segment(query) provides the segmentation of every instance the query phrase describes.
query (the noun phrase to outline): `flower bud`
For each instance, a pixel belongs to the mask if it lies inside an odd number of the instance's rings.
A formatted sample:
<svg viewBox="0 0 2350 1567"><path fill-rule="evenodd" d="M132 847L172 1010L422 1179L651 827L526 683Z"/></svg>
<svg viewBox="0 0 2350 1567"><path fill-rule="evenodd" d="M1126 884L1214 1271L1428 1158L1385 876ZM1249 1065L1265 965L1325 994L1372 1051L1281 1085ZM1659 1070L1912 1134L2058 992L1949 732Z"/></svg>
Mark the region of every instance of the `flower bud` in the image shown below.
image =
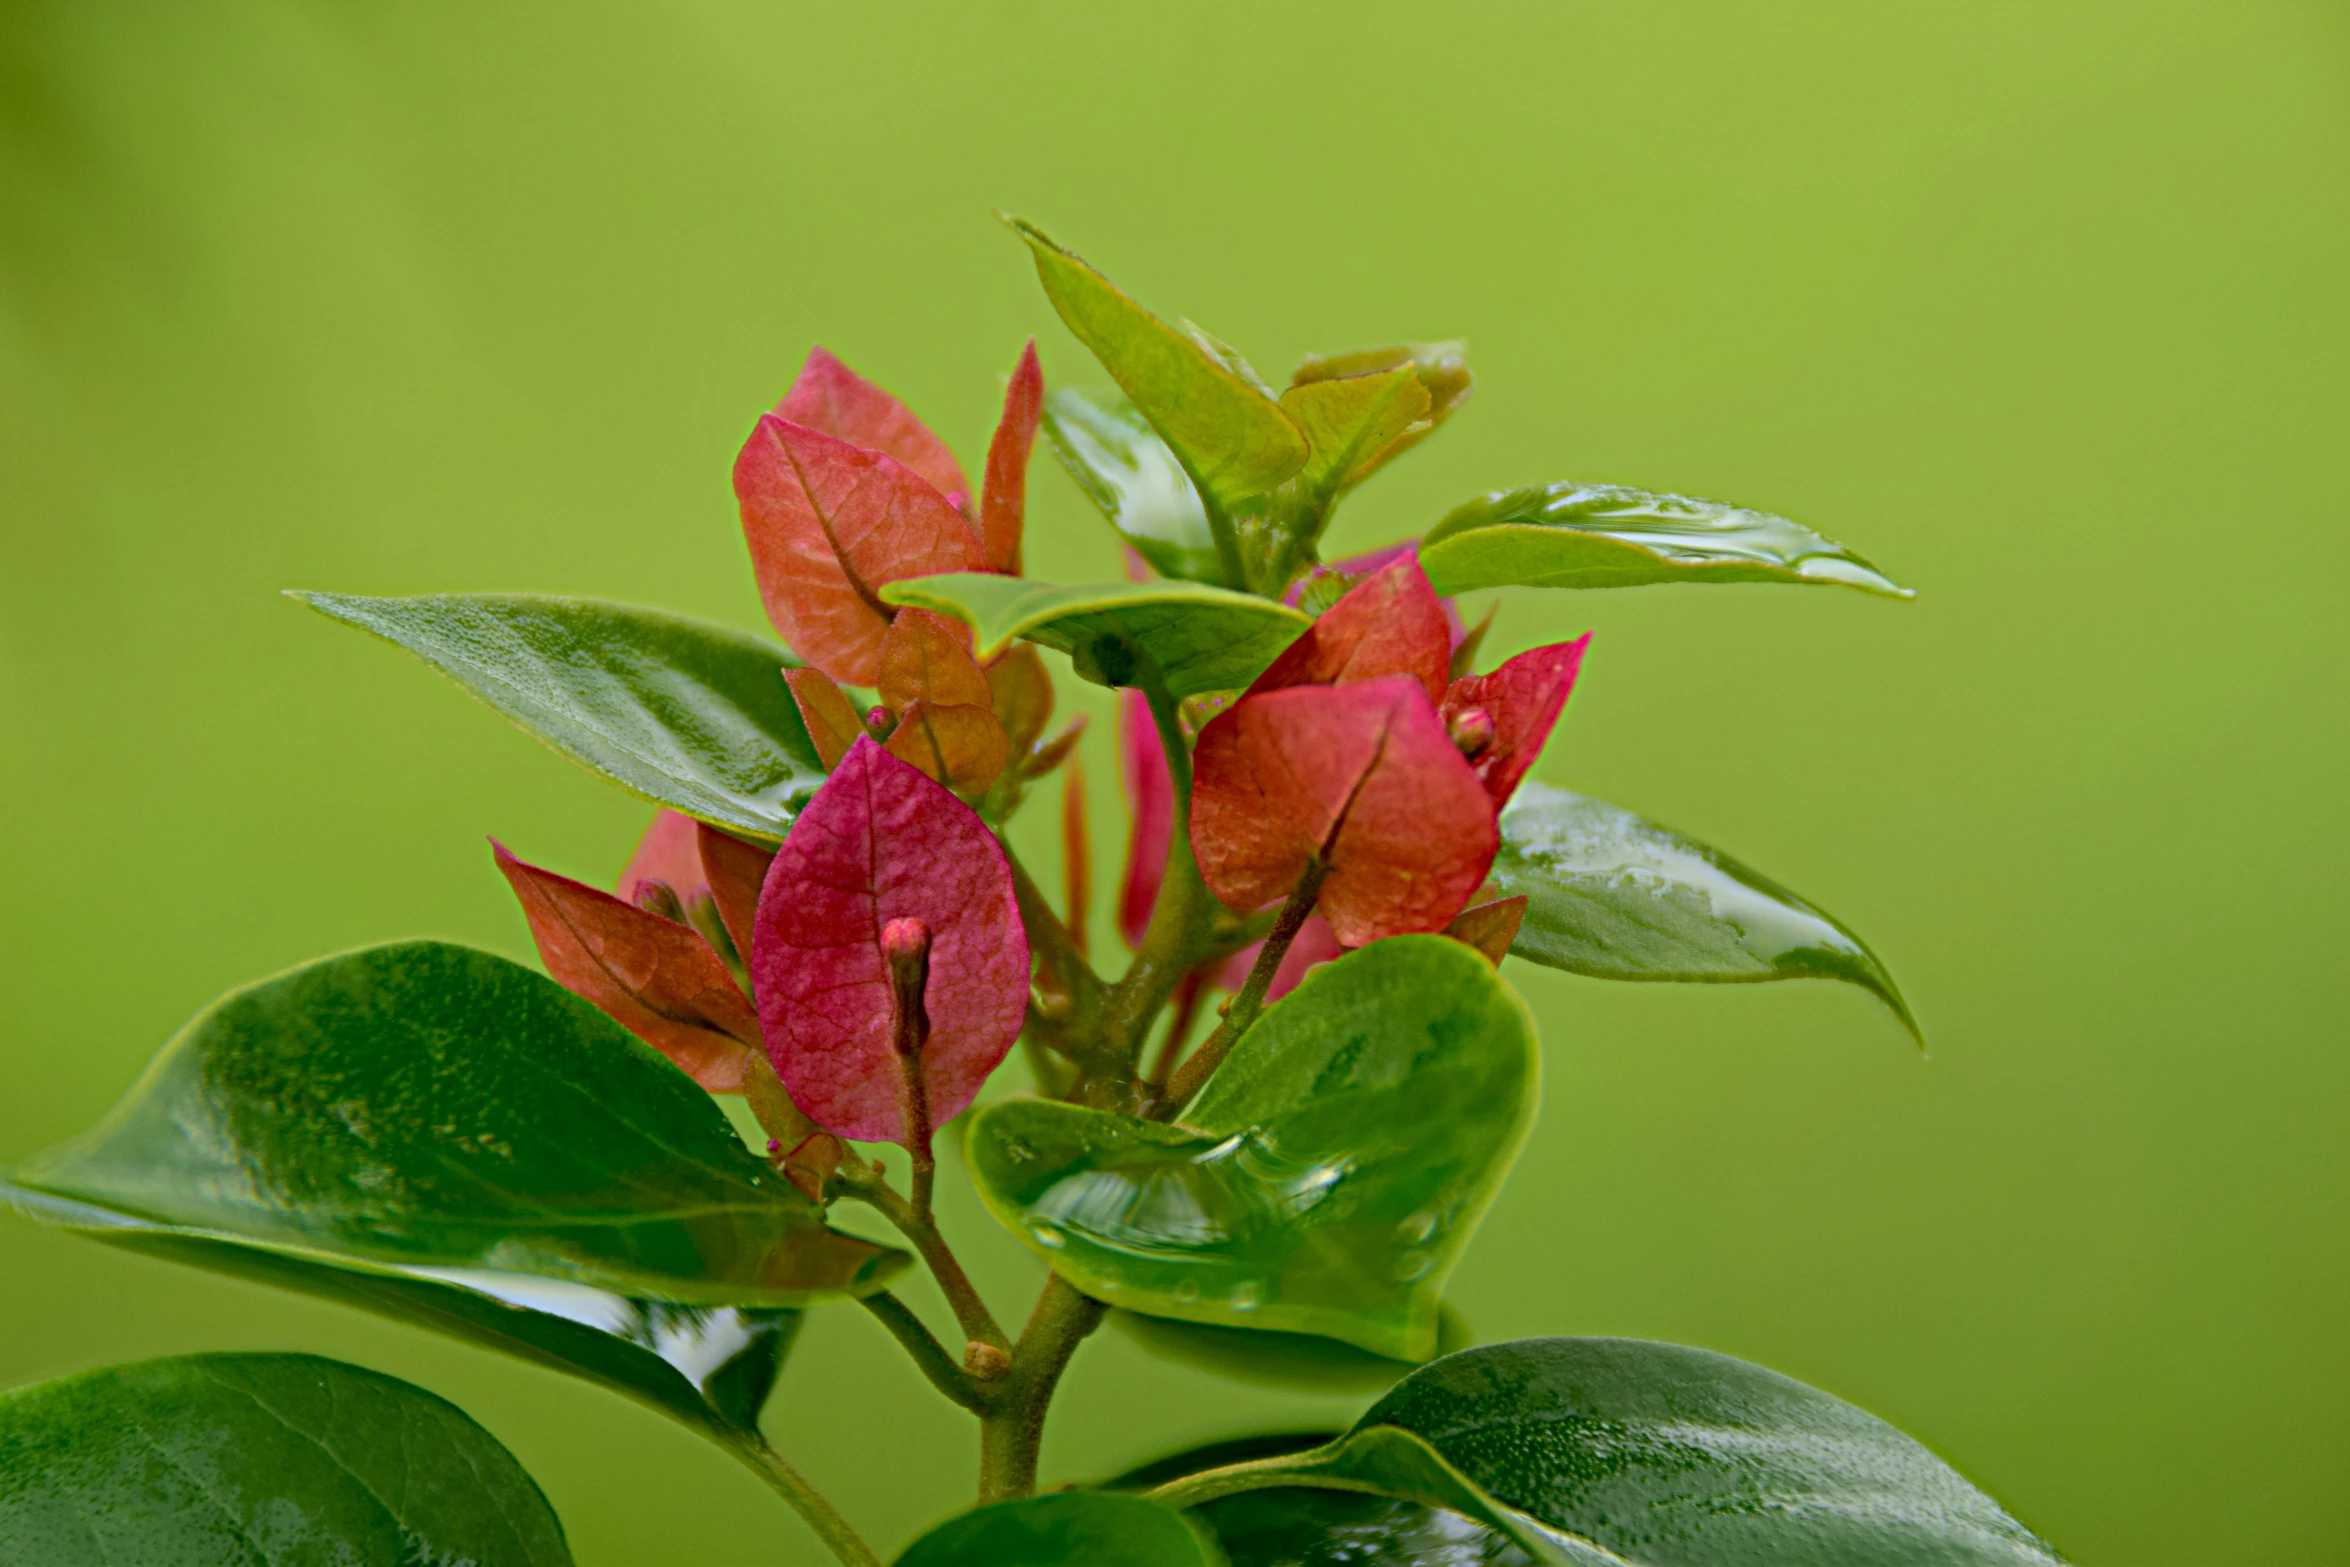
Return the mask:
<svg viewBox="0 0 2350 1567"><path fill-rule="evenodd" d="M929 1028L923 1002L931 940L930 928L919 918L905 917L888 920L879 931L879 946L888 968L899 1021L892 1038L901 1055L918 1055Z"/></svg>
<svg viewBox="0 0 2350 1567"><path fill-rule="evenodd" d="M635 892L634 901L638 908L679 924L688 923L688 916L673 888L665 881L649 878L640 882Z"/></svg>
<svg viewBox="0 0 2350 1567"><path fill-rule="evenodd" d="M897 717L886 705L878 704L868 710L864 720L867 731L877 739L887 739L896 727Z"/></svg>
<svg viewBox="0 0 2350 1567"><path fill-rule="evenodd" d="M1463 757L1473 761L1492 746L1497 732L1495 721L1490 713L1482 707L1470 706L1454 715L1449 725L1449 732L1453 743Z"/></svg>

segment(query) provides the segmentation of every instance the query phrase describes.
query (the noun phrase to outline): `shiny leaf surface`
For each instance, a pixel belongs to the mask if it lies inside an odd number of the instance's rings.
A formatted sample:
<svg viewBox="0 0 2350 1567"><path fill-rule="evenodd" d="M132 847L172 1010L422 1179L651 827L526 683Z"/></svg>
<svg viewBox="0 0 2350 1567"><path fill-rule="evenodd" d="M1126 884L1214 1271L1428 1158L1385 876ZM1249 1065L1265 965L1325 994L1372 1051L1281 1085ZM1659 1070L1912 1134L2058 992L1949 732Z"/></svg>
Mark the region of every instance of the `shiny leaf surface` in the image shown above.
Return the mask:
<svg viewBox="0 0 2350 1567"><path fill-rule="evenodd" d="M822 781L823 769L779 671L791 658L771 643L719 626L636 606L536 595L440 595L390 599L300 591L289 595L411 652L554 749L643 798L755 838L780 839L794 811Z"/></svg>
<svg viewBox="0 0 2350 1567"><path fill-rule="evenodd" d="M1197 492L1170 450L1122 392L1103 388L1060 388L1044 399L1043 431L1056 460L1126 542L1162 577L1220 585L1222 576L1213 534Z"/></svg>
<svg viewBox="0 0 2350 1567"><path fill-rule="evenodd" d="M1837 584L1902 599L1913 596L1855 553L1785 518L1737 506L1624 487L1570 482L1489 494L1455 509L1421 540L1420 559L1440 594L1511 585L1578 588L1622 587L1680 582Z"/></svg>
<svg viewBox="0 0 2350 1567"><path fill-rule="evenodd" d="M1529 1567L1535 1560L1503 1534L1460 1513L1407 1500L1352 1491L1282 1488L1239 1493L1202 1504L1189 1512L1213 1533L1229 1567L1482 1567Z"/></svg>
<svg viewBox="0 0 2350 1567"><path fill-rule="evenodd" d="M1030 955L1003 848L974 811L917 770L862 738L807 807L771 865L757 910L752 969L769 1056L795 1104L826 1131L862 1141L905 1141L900 1061L892 1042L895 1002L881 934L895 920L920 920L928 931L927 969L921 993L929 1030L919 1052L932 1127L942 1125L966 1107L1015 1041L1026 1014Z"/></svg>
<svg viewBox="0 0 2350 1567"><path fill-rule="evenodd" d="M1378 1393L1413 1369L1414 1362L1378 1355L1337 1339L1314 1335L1155 1317L1132 1311L1110 1312L1108 1321L1154 1357L1258 1387L1277 1387L1327 1393ZM1447 1303L1439 1308L1437 1353L1451 1353L1475 1342L1460 1314ZM1319 1440L1295 1444L1300 1448L1319 1444Z"/></svg>
<svg viewBox="0 0 2350 1567"><path fill-rule="evenodd" d="M1513 1160L1533 1114L1539 1071L1532 1024L1521 1002L1473 950L1437 936L1384 941L1316 970L1247 1032L1178 1126L1038 1099L992 1104L974 1118L967 1144L974 1179L992 1212L1060 1274L1093 1297L1158 1317L1324 1335L1394 1358L1423 1359L1436 1350L1441 1288Z"/></svg>
<svg viewBox="0 0 2350 1567"><path fill-rule="evenodd" d="M1919 1029L1888 970L1853 932L1785 888L1717 851L1605 802L1530 782L1500 818L1501 845L1490 874L1503 893L1528 898L1524 922L1510 952L1520 958L1592 977L1649 981L1745 982L1805 978L1837 979L1874 993L1916 1037Z"/></svg>
<svg viewBox="0 0 2350 1567"><path fill-rule="evenodd" d="M566 1567L572 1561L559 1520L509 1450L455 1406L413 1385L344 1363L306 1355L221 1354L156 1360L94 1371L0 1394L0 1563L8 1567L119 1567L123 1564L334 1563L354 1567L412 1567L421 1563L495 1563L502 1567Z"/></svg>
<svg viewBox="0 0 2350 1567"><path fill-rule="evenodd" d="M1119 583L1064 587L984 574L952 574L898 583L882 591L885 601L951 613L974 627L979 655L988 659L1017 637L1069 654L1077 674L1102 685L1159 688L1172 697L1245 686L1307 627L1307 618L1299 611L1253 596L1190 583Z"/></svg>
<svg viewBox="0 0 2350 1567"><path fill-rule="evenodd" d="M1472 1349L1423 1367L1378 1401L1337 1448L1395 1429L1413 1433L1497 1501L1641 1567L2051 1567L2056 1553L1927 1449L1871 1414L1777 1373L1706 1350L1630 1339L1547 1338Z"/></svg>
<svg viewBox="0 0 2350 1567"><path fill-rule="evenodd" d="M1156 319L1081 259L1057 245L1031 225L1015 220L1013 227L1031 247L1043 287L1065 324L1088 347L1171 449L1202 494L1219 506L1274 488L1302 468L1308 455L1304 436L1263 387L1217 346Z"/></svg>
<svg viewBox="0 0 2350 1567"><path fill-rule="evenodd" d="M1174 1510L1132 1495L1098 1491L1068 1491L982 1506L950 1518L917 1538L896 1559L895 1567L1116 1567L1224 1567L1195 1526Z"/></svg>
<svg viewBox="0 0 2350 1567"><path fill-rule="evenodd" d="M815 1210L746 1150L718 1106L685 1076L590 1005L534 972L484 952L437 942L405 942L328 958L227 994L183 1028L129 1094L95 1128L11 1171L12 1200L54 1223L191 1237L289 1255L316 1265L466 1283L481 1275L538 1277L625 1297L700 1306L777 1307L874 1290L906 1264L903 1255L825 1229Z"/></svg>

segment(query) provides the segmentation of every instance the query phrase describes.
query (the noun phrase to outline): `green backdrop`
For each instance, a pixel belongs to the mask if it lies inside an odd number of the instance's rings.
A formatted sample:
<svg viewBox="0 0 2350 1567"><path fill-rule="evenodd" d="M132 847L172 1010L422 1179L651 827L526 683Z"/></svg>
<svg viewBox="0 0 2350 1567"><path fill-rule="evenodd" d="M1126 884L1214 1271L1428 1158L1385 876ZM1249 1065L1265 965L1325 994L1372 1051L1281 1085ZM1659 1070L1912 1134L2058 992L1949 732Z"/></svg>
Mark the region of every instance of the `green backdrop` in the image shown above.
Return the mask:
<svg viewBox="0 0 2350 1567"><path fill-rule="evenodd" d="M1479 396L1438 439L1356 498L1338 542L1383 542L1484 488L1575 476L1751 501L1806 519L1923 590L1916 603L1747 587L1512 598L1497 635L1509 647L1596 628L1586 679L1540 771L1724 845L1853 921L1893 963L1931 1034L1926 1062L1861 994L1830 986L1616 988L1511 964L1546 1030L1549 1095L1532 1145L1453 1291L1478 1337L1597 1331L1677 1339L1745 1355L1856 1400L1925 1438L2086 1564L2350 1557L2350 1154L2345 1153L2345 436L2350 398L2350 25L2337 4L1205 5L406 4L0 0L0 807L9 826L0 1158L87 1124L185 1015L227 985L344 945L427 932L528 952L483 835L577 874L609 876L645 815L403 659L274 596L285 585L381 592L534 587L638 599L757 625L726 478L735 444L816 338L905 395L974 461L1018 342L1039 332L1051 378L1096 381L989 207L1031 215L1162 311L1195 317L1278 371L1308 350L1455 332L1471 339ZM457 1398L541 1475L589 1565L812 1561L815 1544L732 1462L644 1411L444 1340L0 1222L0 1385L166 1351L289 1347L353 1358ZM774 1434L886 1546L965 1497L974 1439L860 1312L814 1322L769 1413ZM1080 1356L1045 1453L1052 1479L1103 1473L1185 1440L1334 1420L1362 1402L1214 1380L1108 1332ZM1113 572L1109 535L1041 459L1029 561L1064 581ZM1032 1266L963 1200L951 1212L1007 1307Z"/></svg>

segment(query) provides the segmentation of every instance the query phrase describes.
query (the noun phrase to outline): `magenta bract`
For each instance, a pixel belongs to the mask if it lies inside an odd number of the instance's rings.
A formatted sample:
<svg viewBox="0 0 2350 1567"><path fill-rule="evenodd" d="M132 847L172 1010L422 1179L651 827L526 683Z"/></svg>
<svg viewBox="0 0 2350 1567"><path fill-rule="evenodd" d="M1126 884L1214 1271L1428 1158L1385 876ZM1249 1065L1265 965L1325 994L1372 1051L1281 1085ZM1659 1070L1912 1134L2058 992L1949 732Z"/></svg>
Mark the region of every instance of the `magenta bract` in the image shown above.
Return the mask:
<svg viewBox="0 0 2350 1567"><path fill-rule="evenodd" d="M757 907L751 965L763 1036L777 1073L803 1113L836 1135L862 1141L904 1141L899 1065L891 1044L894 1003L881 932L893 920L920 919L931 933L928 979L922 995L931 1027L921 1058L931 1120L940 1125L967 1106L1017 1037L1027 1010L1029 952L1004 851L976 813L945 789L868 739L860 737L797 819L769 871Z"/></svg>

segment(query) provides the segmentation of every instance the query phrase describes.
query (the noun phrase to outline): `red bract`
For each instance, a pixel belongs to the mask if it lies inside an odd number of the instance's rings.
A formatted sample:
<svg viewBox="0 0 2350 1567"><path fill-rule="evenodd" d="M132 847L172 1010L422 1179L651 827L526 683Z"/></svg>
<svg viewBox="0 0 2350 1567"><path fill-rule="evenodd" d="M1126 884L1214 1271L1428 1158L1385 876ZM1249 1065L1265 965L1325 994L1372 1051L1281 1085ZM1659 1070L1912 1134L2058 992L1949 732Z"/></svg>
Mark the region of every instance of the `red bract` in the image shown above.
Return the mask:
<svg viewBox="0 0 2350 1567"><path fill-rule="evenodd" d="M899 400L856 374L825 348L816 346L774 412L779 418L895 459L959 509L967 508L971 488L950 448Z"/></svg>
<svg viewBox="0 0 2350 1567"><path fill-rule="evenodd" d="M1118 744L1122 779L1130 807L1131 825L1118 910L1119 930L1131 947L1140 945L1159 892L1171 843L1175 804L1174 788L1148 700L1141 692L1130 688L1119 693Z"/></svg>
<svg viewBox="0 0 2350 1567"><path fill-rule="evenodd" d="M981 510L980 534L989 569L1016 575L1022 570L1021 546L1024 528L1025 474L1041 414L1043 382L1032 338L1026 346L1008 385L1003 412L988 453Z"/></svg>
<svg viewBox="0 0 2350 1567"><path fill-rule="evenodd" d="M904 1141L899 1063L892 1049L893 998L881 930L892 920L919 919L930 931L929 968L922 996L930 1027L920 1061L931 1120L940 1125L967 1106L1016 1038L1025 1016L1030 958L1004 852L974 811L911 766L861 737L796 820L768 873L757 909L751 967L766 1046L777 1073L802 1111L837 1136L870 1141Z"/></svg>
<svg viewBox="0 0 2350 1567"><path fill-rule="evenodd" d="M1248 689L1251 695L1305 684L1338 685L1406 672L1419 680L1431 701L1442 699L1448 677L1453 632L1443 607L1413 555L1404 555L1361 580L1287 647Z"/></svg>
<svg viewBox="0 0 2350 1567"><path fill-rule="evenodd" d="M1574 642L1536 647L1510 659L1486 676L1466 676L1453 682L1444 697L1440 714L1457 737L1468 739L1464 749L1498 812L1536 759L1565 705L1590 638L1588 633ZM1489 728L1491 738L1476 743Z"/></svg>
<svg viewBox="0 0 2350 1567"><path fill-rule="evenodd" d="M713 1092L741 1092L744 1066L760 1040L759 1019L719 956L693 929L577 882L520 861L493 841L497 864L518 896L548 975L608 1014Z"/></svg>
<svg viewBox="0 0 2350 1567"><path fill-rule="evenodd" d="M1493 810L1482 784L1456 749L1416 676L1392 675L1339 686L1302 685L1252 695L1205 726L1196 749L1191 824L1196 854L1208 886L1227 905L1248 910L1285 896L1312 862L1327 866L1319 907L1339 941L1353 947L1394 934L1442 930L1480 886L1498 846Z"/></svg>
<svg viewBox="0 0 2350 1567"><path fill-rule="evenodd" d="M689 921L700 924L698 905L708 901L739 955L749 952L755 906L772 852L741 841L674 810L659 810L619 878L615 892L624 903L666 914L656 887L664 889Z"/></svg>

